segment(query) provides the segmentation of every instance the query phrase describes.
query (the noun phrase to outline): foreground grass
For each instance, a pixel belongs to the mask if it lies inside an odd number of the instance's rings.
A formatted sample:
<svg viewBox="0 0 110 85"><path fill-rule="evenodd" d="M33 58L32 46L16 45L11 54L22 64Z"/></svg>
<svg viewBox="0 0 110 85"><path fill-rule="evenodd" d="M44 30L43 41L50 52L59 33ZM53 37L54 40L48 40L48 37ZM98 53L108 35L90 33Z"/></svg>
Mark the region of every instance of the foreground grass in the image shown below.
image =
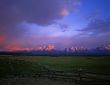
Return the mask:
<svg viewBox="0 0 110 85"><path fill-rule="evenodd" d="M31 75L31 74L39 72L45 70L44 66L45 66L50 69L56 70L71 71L72 71L82 68L83 71L86 72L90 72L99 74L103 74L110 75L110 58L108 57L91 57L75 56L61 56L57 57L41 56L22 56L2 57L1 55L0 60L0 75L1 77L12 74L17 75L23 74L24 75L26 74Z"/></svg>

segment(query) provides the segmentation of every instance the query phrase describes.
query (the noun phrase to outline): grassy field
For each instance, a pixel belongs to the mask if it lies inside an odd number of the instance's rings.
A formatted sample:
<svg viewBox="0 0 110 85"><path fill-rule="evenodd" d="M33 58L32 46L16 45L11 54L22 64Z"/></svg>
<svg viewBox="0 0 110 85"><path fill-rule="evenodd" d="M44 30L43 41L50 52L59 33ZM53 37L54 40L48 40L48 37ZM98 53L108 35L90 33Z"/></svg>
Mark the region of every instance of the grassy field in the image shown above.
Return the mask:
<svg viewBox="0 0 110 85"><path fill-rule="evenodd" d="M9 56L9 57L7 56L3 57L5 56L0 56L0 75L1 77L14 74L15 75L26 74L26 75L28 74L29 75L45 70L44 67L46 67L50 69L51 70L55 70L68 71L72 71L76 70L81 69L85 72L88 72L100 74L110 75L110 58L108 57L91 57L75 56L61 56L57 57L41 56Z"/></svg>

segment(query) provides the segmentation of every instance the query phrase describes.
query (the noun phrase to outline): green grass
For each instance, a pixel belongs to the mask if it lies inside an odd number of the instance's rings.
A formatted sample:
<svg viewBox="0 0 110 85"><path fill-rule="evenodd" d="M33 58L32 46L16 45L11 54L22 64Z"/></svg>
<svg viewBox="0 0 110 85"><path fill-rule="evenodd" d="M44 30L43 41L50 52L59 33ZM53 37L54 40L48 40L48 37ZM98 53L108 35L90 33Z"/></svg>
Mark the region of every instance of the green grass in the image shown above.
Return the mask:
<svg viewBox="0 0 110 85"><path fill-rule="evenodd" d="M82 68L85 72L89 72L101 74L105 74L110 75L110 58L108 57L91 57L75 56L61 56L57 57L41 56L16 56L10 57L6 56L8 57L0 57L0 76L10 75L11 74L18 75L22 74L27 75L28 73L28 75L39 72L43 70L46 70L42 67L46 66L50 69L58 70L69 71L73 71L74 69L78 70L76 69Z"/></svg>

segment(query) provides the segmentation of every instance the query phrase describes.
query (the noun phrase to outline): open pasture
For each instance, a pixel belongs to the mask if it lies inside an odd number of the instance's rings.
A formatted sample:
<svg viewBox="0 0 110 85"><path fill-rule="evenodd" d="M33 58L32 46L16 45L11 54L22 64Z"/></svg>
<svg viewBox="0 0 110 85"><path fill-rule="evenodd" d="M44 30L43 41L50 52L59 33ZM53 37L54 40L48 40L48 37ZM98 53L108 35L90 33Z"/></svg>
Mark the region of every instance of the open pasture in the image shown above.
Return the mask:
<svg viewBox="0 0 110 85"><path fill-rule="evenodd" d="M81 69L85 72L90 72L100 74L104 74L109 75L110 73L110 58L108 57L91 57L75 56L61 56L57 57L43 56L11 56L7 57L9 56L3 57L1 55L0 60L0 75L4 75L16 73L14 74L28 74L37 73L35 72L45 70L45 67L51 70L71 71Z"/></svg>
<svg viewBox="0 0 110 85"><path fill-rule="evenodd" d="M45 82L46 80L46 84L45 85L60 85L62 82L63 84L64 85L102 85L108 85L110 84L109 79L110 81L110 59L109 57L105 57L85 56L59 56L55 57L49 56L1 56L0 59L0 85L18 85L19 82L19 85L44 85L42 82L43 81ZM29 83L27 84L27 79ZM54 79L56 80L53 80ZM4 82L5 81L7 82ZM13 83L15 84L12 84Z"/></svg>

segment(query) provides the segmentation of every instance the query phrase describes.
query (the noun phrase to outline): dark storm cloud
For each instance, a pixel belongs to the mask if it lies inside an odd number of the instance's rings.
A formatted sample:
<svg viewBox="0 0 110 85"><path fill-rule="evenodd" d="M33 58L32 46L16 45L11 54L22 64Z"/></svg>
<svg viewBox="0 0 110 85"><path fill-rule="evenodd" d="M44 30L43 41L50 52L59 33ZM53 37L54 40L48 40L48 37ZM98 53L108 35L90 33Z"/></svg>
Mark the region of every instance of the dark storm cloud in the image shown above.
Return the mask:
<svg viewBox="0 0 110 85"><path fill-rule="evenodd" d="M67 10L69 10L69 5L67 4L70 4L68 0L0 0L0 25L8 25L18 22L25 20L25 21L32 22L42 25L47 25L52 23L53 21L54 23L54 20L61 18L65 15L67 14L61 14L63 13L67 13L66 9ZM70 0L74 2L74 1L76 2L77 0Z"/></svg>
<svg viewBox="0 0 110 85"><path fill-rule="evenodd" d="M55 27L56 26L60 29L61 29L62 32L64 32L68 31L69 28L70 30L69 25L61 23L55 23Z"/></svg>
<svg viewBox="0 0 110 85"><path fill-rule="evenodd" d="M69 26L65 24L59 24L59 25L62 30L62 32L64 32L68 30Z"/></svg>
<svg viewBox="0 0 110 85"><path fill-rule="evenodd" d="M82 31L93 34L104 34L110 32L110 19L103 19L105 20L101 19L94 19L96 20L92 20L88 23L87 27L86 27L82 30L80 31Z"/></svg>
<svg viewBox="0 0 110 85"><path fill-rule="evenodd" d="M1 34L5 35L4 34L8 36L16 36L20 34L20 35L25 34L23 33L27 30L25 29L19 28L17 27L16 29L16 25L24 21L25 21L29 23L33 23L44 26L45 24L45 26L49 25L53 23L58 19L62 19L61 18L68 15L69 11L72 8L75 8L74 2L75 4L78 0L0 0L0 34ZM70 5L70 3L71 4L71 8ZM71 3L69 2L71 1Z"/></svg>

